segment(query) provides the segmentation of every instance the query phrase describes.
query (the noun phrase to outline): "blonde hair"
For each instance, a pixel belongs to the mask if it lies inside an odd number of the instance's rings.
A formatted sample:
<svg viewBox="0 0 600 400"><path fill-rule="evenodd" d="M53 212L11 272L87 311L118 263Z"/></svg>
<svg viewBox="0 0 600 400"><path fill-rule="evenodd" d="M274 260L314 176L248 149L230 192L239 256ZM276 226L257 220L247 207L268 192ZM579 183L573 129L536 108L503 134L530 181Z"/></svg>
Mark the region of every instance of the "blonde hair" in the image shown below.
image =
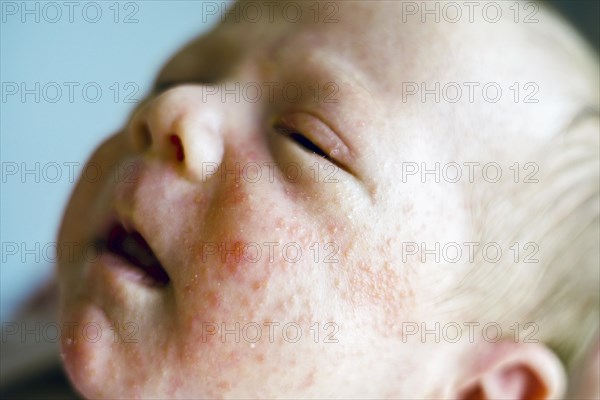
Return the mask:
<svg viewBox="0 0 600 400"><path fill-rule="evenodd" d="M599 114L597 109L588 109L579 114L563 133L553 138L533 156L539 169L536 183L504 184L488 185L486 191L478 194L477 208L473 217L481 243L496 242L504 248L514 244L521 253L516 261L512 253L503 257L498 263L486 262L481 256L472 263L457 286L443 302L452 305L455 316L496 322L504 328L516 323L533 323L539 329L533 337L549 346L560 357L568 371L572 371L585 355L599 331L600 299L600 263L599 254L600 232L600 187Z"/></svg>

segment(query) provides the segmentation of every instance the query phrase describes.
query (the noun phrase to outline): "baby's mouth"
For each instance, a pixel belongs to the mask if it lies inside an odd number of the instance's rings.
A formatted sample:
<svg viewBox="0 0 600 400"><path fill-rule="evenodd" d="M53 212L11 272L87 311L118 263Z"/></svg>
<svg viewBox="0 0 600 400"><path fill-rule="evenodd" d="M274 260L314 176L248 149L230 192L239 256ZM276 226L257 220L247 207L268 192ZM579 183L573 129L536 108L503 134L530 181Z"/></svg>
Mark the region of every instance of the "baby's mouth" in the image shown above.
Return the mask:
<svg viewBox="0 0 600 400"><path fill-rule="evenodd" d="M121 223L115 222L109 229L105 237L96 241L100 251L105 251L124 259L132 267L144 273L144 277L143 282L150 286L163 287L170 283L170 278L165 270L142 235L136 231L128 232Z"/></svg>

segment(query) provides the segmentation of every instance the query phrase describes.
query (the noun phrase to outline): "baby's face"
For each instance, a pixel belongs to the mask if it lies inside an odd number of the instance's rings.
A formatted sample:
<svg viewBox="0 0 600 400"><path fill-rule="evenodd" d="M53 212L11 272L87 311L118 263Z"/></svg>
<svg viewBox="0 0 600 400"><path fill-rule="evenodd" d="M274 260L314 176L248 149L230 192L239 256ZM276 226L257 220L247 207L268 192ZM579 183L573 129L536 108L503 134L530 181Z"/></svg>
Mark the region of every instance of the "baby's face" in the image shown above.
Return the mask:
<svg viewBox="0 0 600 400"><path fill-rule="evenodd" d="M61 243L100 244L101 254L60 262L59 271L63 294L62 323L96 323L102 330L98 341L83 338L80 329L62 340L66 367L77 388L88 397L166 397L277 396L448 396L445 370L460 370L464 345L416 345L403 338L403 323L430 320L436 299L458 279L457 266L412 254L410 243L460 243L473 241L470 196L474 184L466 174L457 184L421 172L456 161L467 175L466 162L497 162L507 168L568 121L568 113L547 113L548 108L576 109L569 99L535 103L515 102L514 83L519 85L521 99L535 90L525 84L535 82L541 94L557 80L550 72L540 71L540 66L558 62L544 46L542 28L515 24L511 15L492 25L475 13L475 23L423 23L397 2L342 2L321 4L317 18L313 3L305 3L300 23L281 18L282 5L277 6L271 21L266 7L259 22L227 21L177 54L158 77L157 92L140 105L125 128L102 144L89 162L104 173L99 181L81 180L73 196L60 233ZM481 89L491 81L502 89L501 100L492 103L494 88L483 94ZM460 85L463 98L451 103L457 92L448 83ZM422 91L434 89L439 84L441 99ZM475 181L482 175L481 166L473 169Z"/></svg>

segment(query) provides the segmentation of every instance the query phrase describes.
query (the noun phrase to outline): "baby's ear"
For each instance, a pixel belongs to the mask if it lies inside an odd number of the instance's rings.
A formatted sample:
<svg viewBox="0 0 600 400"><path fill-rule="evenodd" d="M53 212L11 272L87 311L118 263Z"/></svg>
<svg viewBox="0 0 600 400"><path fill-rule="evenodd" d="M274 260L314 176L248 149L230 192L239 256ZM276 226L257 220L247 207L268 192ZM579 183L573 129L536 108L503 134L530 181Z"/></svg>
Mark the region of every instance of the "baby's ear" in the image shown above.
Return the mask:
<svg viewBox="0 0 600 400"><path fill-rule="evenodd" d="M458 389L455 397L463 400L482 399L555 399L560 398L565 394L566 380L566 374L562 364L556 355L541 343L505 343L499 342L494 344L486 343L483 350L471 353L470 360L474 366L466 380Z"/></svg>

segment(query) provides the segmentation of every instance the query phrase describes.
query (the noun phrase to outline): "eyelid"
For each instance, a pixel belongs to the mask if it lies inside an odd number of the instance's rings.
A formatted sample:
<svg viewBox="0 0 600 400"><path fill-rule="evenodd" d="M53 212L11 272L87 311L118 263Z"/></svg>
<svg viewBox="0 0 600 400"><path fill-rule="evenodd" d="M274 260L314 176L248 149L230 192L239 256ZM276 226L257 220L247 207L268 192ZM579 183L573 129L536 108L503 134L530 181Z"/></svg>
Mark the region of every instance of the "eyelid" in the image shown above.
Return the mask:
<svg viewBox="0 0 600 400"><path fill-rule="evenodd" d="M292 133L298 133L319 148L326 154L326 159L347 172L353 174L352 168L348 167L351 165L351 153L344 143L328 125L319 118L309 113L301 113L297 113L287 114L276 119L273 126L286 130Z"/></svg>

